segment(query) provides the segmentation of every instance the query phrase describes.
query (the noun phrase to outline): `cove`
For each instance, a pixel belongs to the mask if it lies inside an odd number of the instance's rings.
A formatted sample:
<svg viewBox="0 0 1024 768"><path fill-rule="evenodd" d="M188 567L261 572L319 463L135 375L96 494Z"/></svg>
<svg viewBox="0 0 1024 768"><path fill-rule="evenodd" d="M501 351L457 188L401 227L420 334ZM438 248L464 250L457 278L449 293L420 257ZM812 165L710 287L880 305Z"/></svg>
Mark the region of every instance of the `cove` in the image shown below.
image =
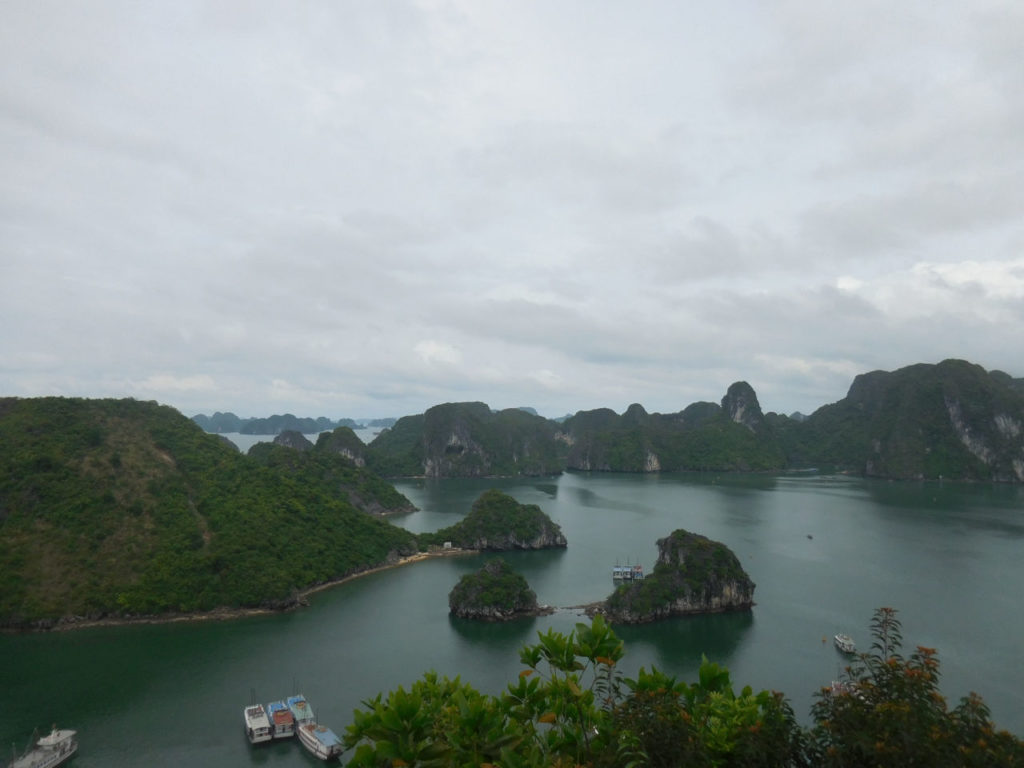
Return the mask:
<svg viewBox="0 0 1024 768"><path fill-rule="evenodd" d="M461 519L479 494L494 486L525 503L536 503L560 525L569 542L567 550L502 554L529 582L541 602L560 608L552 615L497 625L452 620L447 614L447 593L463 574L479 569L488 555L434 559L371 574L310 596L310 607L293 612L213 622L93 628L59 633L0 636L0 745L22 747L34 728L47 729L51 723L80 730L76 766L318 765L293 742L250 748L242 732L241 711L253 693L263 703L301 690L326 724L341 734L362 701L402 684L407 687L429 669L497 694L519 672L518 649L549 628L567 632L586 617L572 607L607 597L615 562L653 566L656 540L681 527L723 542L733 550L757 585L752 612L677 619L653 625L615 628L626 643L625 674L653 665L685 679L694 679L702 655L729 667L735 685L782 690L804 722L817 688L829 683L845 663L830 644L832 633L847 632L866 648L872 610L884 604L898 609L907 651L917 644L938 648L942 689L952 703L973 689L982 695L997 726L1024 734L1024 670L1019 662L1024 625L1018 598L1024 579L1024 489L1013 486L883 482L836 475L637 475L569 473L551 478L486 480L406 480L396 484L421 510L393 521L413 531L435 530Z"/></svg>

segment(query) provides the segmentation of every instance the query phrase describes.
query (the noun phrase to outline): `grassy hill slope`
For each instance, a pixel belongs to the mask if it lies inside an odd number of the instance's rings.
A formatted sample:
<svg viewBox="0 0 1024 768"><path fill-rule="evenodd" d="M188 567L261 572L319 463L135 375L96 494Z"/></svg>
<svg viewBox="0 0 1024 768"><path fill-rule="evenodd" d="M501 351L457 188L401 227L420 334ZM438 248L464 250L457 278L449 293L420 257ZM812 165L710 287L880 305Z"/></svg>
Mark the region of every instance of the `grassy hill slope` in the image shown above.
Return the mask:
<svg viewBox="0 0 1024 768"><path fill-rule="evenodd" d="M295 591L380 564L392 553L414 551L415 543L410 533L360 511L349 502L343 467L328 468L328 461L345 462L342 458L321 456L304 468L291 461L256 460L242 455L227 441L205 432L172 408L132 400L36 399L0 399L0 624L22 625L69 616L124 616L228 607L282 605L293 599ZM364 486L359 495L373 493Z"/></svg>

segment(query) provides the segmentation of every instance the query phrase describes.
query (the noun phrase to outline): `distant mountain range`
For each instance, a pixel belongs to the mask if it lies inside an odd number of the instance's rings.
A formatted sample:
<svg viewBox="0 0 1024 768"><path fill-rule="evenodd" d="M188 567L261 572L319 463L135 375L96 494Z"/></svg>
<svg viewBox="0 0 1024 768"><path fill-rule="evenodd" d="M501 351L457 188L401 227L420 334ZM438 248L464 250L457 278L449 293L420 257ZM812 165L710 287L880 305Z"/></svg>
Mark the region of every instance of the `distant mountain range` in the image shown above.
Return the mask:
<svg viewBox="0 0 1024 768"><path fill-rule="evenodd" d="M562 421L549 420L520 409L493 411L480 402L439 404L420 415L404 417L364 448L365 466L387 476L425 475L437 477L552 474L565 470L645 472L672 471L761 471L815 468L897 479L953 479L1024 482L1024 380L957 359L938 363L913 365L893 372L875 371L857 376L844 400L822 407L809 416L763 413L753 388L744 381L731 385L720 403L697 402L674 414L649 414L637 403L620 415L609 409L582 411Z"/></svg>
<svg viewBox="0 0 1024 768"><path fill-rule="evenodd" d="M396 422L395 418L354 419L346 418L334 420L322 416L317 418L297 417L291 414L275 415L264 418L241 418L233 413L216 412L211 416L197 414L191 418L205 431L218 434L235 433L254 435L276 435L286 431L294 431L306 434L312 434L335 429L341 426L357 429L369 427L390 427Z"/></svg>

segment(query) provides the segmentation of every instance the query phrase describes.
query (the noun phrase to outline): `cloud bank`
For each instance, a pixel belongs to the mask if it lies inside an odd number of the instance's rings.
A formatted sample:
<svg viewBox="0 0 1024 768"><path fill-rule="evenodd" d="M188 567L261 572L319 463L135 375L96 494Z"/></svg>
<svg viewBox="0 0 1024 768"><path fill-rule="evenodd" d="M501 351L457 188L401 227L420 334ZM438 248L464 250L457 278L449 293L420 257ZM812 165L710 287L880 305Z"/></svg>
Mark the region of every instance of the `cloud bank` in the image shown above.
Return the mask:
<svg viewBox="0 0 1024 768"><path fill-rule="evenodd" d="M220 411L361 417L418 413L439 402L480 399L494 407L532 406L548 417L598 407L674 412L697 400L718 400L736 380L750 381L766 410L808 412L842 397L856 373L958 357L1024 377L1024 137L1024 70L1019 65L1024 7L1008 2L829 5L799 1L724 5L505 2L89 3L14 0L0 8L0 395L127 396L169 403L188 415Z"/></svg>

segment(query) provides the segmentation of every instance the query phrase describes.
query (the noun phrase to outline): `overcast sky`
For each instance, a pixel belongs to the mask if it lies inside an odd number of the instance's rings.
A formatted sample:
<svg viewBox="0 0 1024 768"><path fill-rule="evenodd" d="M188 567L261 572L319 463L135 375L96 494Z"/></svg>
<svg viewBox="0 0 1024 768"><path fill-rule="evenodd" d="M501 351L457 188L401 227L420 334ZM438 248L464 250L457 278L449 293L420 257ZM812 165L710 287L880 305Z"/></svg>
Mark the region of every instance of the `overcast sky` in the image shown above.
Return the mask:
<svg viewBox="0 0 1024 768"><path fill-rule="evenodd" d="M411 415L443 402L480 400L495 408L531 406L546 416L640 403L650 412L675 413L696 400L718 401L735 380L749 381L766 411L807 413L843 397L856 374L957 357L1024 377L1024 2L953 2L527 2L316 2L142 2L3 0L0 11L0 395L130 397L170 404L185 413L354 417Z"/></svg>

